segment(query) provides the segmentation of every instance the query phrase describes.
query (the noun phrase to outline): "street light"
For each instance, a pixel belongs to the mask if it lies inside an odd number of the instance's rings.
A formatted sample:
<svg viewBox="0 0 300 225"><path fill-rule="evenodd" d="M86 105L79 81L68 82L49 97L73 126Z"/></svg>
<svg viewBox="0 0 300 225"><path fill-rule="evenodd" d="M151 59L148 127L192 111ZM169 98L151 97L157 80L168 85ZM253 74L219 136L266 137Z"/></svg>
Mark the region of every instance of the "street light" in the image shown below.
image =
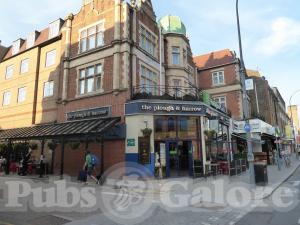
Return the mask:
<svg viewBox="0 0 300 225"><path fill-rule="evenodd" d="M255 182L254 169L254 160L252 144L251 139L251 131L249 128L249 110L247 102L248 102L245 84L246 71L244 63L242 45L239 16L239 0L236 0L236 16L237 20L238 38L239 42L240 62L240 75L242 84L243 104L243 111L245 123L245 130L247 135L248 159L249 164L250 180L250 184L254 184Z"/></svg>

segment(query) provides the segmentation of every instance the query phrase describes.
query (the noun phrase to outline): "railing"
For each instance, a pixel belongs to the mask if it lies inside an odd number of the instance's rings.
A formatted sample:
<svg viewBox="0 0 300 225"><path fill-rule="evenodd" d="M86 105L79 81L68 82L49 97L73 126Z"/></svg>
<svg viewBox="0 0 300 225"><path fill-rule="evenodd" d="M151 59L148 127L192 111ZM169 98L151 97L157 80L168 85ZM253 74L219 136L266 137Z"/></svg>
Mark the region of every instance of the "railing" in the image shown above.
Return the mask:
<svg viewBox="0 0 300 225"><path fill-rule="evenodd" d="M132 98L133 100L144 99L153 99L170 100L193 101L199 101L203 102L202 90L198 88L194 87L171 86L148 85L142 85L134 87L133 88L133 94ZM221 106L216 103L214 104L210 104L210 106L221 112L226 113L227 115L231 116L231 112L226 108Z"/></svg>
<svg viewBox="0 0 300 225"><path fill-rule="evenodd" d="M162 86L154 85L156 86L146 85L142 85L133 88L133 99L157 99L174 100L195 101L202 101L201 90L197 88L193 87L181 87L175 86Z"/></svg>

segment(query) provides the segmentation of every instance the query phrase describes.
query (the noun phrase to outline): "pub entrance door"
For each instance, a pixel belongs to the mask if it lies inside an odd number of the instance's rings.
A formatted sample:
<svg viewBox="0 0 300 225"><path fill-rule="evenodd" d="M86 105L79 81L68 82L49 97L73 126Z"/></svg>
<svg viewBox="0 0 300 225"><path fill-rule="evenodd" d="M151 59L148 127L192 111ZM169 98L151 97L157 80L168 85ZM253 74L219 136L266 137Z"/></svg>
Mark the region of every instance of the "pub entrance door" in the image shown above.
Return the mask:
<svg viewBox="0 0 300 225"><path fill-rule="evenodd" d="M190 141L182 141L172 140L166 142L166 177L175 177L192 176L192 162L193 158L192 149L192 142Z"/></svg>

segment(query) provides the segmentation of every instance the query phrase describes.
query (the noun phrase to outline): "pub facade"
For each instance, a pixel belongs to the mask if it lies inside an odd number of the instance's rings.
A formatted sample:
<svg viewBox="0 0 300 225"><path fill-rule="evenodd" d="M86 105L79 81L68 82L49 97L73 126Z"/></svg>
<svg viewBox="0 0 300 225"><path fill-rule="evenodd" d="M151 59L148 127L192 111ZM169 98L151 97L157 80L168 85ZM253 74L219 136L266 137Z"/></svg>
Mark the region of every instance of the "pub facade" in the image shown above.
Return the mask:
<svg viewBox="0 0 300 225"><path fill-rule="evenodd" d="M40 32L34 32L25 39L22 39L9 48L1 46L0 63L1 74L6 74L6 78L1 78L2 105L0 109L1 114L6 116L0 117L0 139L2 148L1 152L16 168L29 147L36 146L34 153L35 159L39 159L41 155L45 156L49 167L49 173L76 175L83 165L85 151L89 150L101 159L101 166L98 170L104 171L115 164L124 161L140 163L149 168L153 176L157 176L158 167L162 169L164 177L183 176L193 175L195 160L200 162L204 174L207 161L211 161L213 157L207 146L209 135L216 141L226 143L230 140L229 123L230 118L228 112L217 105L203 103L203 97L196 78L197 74L185 26L178 16L168 16L161 18L158 22L150 0L137 0L130 3L120 0L84 0L80 11L76 14L70 14L49 24L48 28ZM22 69L29 67L29 73L20 76L12 68L17 65ZM21 148L19 155L12 155L13 149ZM34 54L33 58L27 57L30 52ZM31 86L25 87L29 80ZM20 88L15 88L16 82Z"/></svg>

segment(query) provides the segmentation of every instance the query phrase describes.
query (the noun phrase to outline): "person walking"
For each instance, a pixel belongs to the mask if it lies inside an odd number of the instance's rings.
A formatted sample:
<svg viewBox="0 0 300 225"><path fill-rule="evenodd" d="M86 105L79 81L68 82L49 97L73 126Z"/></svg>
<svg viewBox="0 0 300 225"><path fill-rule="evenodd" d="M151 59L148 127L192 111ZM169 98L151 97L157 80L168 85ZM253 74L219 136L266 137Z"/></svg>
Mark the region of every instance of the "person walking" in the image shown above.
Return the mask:
<svg viewBox="0 0 300 225"><path fill-rule="evenodd" d="M83 165L83 170L85 170L87 174L87 176L93 180L97 183L98 183L98 180L92 175L95 165L93 162L93 159L91 154L89 150L86 153L84 167ZM88 180L86 180L85 184L88 184Z"/></svg>

